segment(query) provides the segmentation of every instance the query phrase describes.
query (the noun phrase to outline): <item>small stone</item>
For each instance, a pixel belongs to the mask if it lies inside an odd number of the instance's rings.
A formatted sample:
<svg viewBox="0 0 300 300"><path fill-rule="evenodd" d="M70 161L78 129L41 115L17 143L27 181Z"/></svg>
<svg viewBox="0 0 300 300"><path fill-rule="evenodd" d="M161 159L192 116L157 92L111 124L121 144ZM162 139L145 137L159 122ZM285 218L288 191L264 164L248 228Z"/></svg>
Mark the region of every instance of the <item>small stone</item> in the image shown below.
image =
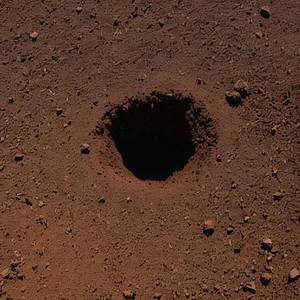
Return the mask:
<svg viewBox="0 0 300 300"><path fill-rule="evenodd" d="M262 8L261 6L260 12L261 16L265 18L269 18L270 16L270 10L269 6L263 6Z"/></svg>
<svg viewBox="0 0 300 300"><path fill-rule="evenodd" d="M3 270L0 274L1 277L4 278L8 277L10 270L11 269L7 268Z"/></svg>
<svg viewBox="0 0 300 300"><path fill-rule="evenodd" d="M256 37L258 38L262 38L263 36L263 34L261 30L258 30L255 34Z"/></svg>
<svg viewBox="0 0 300 300"><path fill-rule="evenodd" d="M265 249L269 250L271 249L273 244L272 245L272 240L270 238L266 238L262 240L262 247Z"/></svg>
<svg viewBox="0 0 300 300"><path fill-rule="evenodd" d="M63 108L57 108L56 111L56 115L59 116L63 113Z"/></svg>
<svg viewBox="0 0 300 300"><path fill-rule="evenodd" d="M272 247L271 252L271 253L275 254L279 252L280 250L279 246L275 245L277 246Z"/></svg>
<svg viewBox="0 0 300 300"><path fill-rule="evenodd" d="M213 234L215 227L214 222L211 220L205 220L204 223L203 229L204 233L208 236L211 236Z"/></svg>
<svg viewBox="0 0 300 300"><path fill-rule="evenodd" d="M25 292L26 291L26 287L24 285L20 290L21 292Z"/></svg>
<svg viewBox="0 0 300 300"><path fill-rule="evenodd" d="M201 84L206 84L204 80L201 78L197 78L196 81L196 83L200 85Z"/></svg>
<svg viewBox="0 0 300 300"><path fill-rule="evenodd" d="M83 145L82 143L81 149L81 153L86 154L88 154L90 151L90 145L88 143L84 143Z"/></svg>
<svg viewBox="0 0 300 300"><path fill-rule="evenodd" d="M270 262L272 261L273 257L272 255L268 255L266 258L267 261Z"/></svg>
<svg viewBox="0 0 300 300"><path fill-rule="evenodd" d="M161 293L156 292L153 297L154 300L158 300L161 299L162 295Z"/></svg>
<svg viewBox="0 0 300 300"><path fill-rule="evenodd" d="M25 155L21 153L17 153L15 156L15 161L19 161L23 160L24 156Z"/></svg>
<svg viewBox="0 0 300 300"><path fill-rule="evenodd" d="M226 97L227 101L231 106L235 106L243 104L242 103L242 98L239 92L235 91L231 91L233 92L226 92Z"/></svg>
<svg viewBox="0 0 300 300"><path fill-rule="evenodd" d="M39 34L37 32L33 32L31 33L30 34L30 38L34 41L36 41Z"/></svg>
<svg viewBox="0 0 300 300"><path fill-rule="evenodd" d="M264 272L263 274L262 272L261 278L261 282L265 285L269 284L272 279L272 275L270 273Z"/></svg>
<svg viewBox="0 0 300 300"><path fill-rule="evenodd" d="M123 292L123 297L126 299L135 299L136 294L132 291L128 290L127 290Z"/></svg>
<svg viewBox="0 0 300 300"><path fill-rule="evenodd" d="M41 208L46 205L45 204L43 201L39 201L38 206Z"/></svg>
<svg viewBox="0 0 300 300"><path fill-rule="evenodd" d="M297 279L300 275L300 273L298 269L296 268L295 268L291 270L289 274L289 278L292 280L293 280Z"/></svg>
<svg viewBox="0 0 300 300"><path fill-rule="evenodd" d="M250 89L248 83L242 80L238 80L234 85L234 90L240 93L241 97L244 98L248 96L249 94L250 96Z"/></svg>
<svg viewBox="0 0 300 300"><path fill-rule="evenodd" d="M201 283L201 289L205 292L209 291L208 290L208 285L203 283L202 285Z"/></svg>
<svg viewBox="0 0 300 300"><path fill-rule="evenodd" d="M165 23L163 18L160 18L158 21L158 22L161 28L162 27L163 27Z"/></svg>
<svg viewBox="0 0 300 300"><path fill-rule="evenodd" d="M46 268L48 268L50 266L50 262L47 262L46 264Z"/></svg>
<svg viewBox="0 0 300 300"><path fill-rule="evenodd" d="M9 99L8 97L8 103L10 104L14 103L14 98L10 97Z"/></svg>
<svg viewBox="0 0 300 300"><path fill-rule="evenodd" d="M279 192L274 193L273 195L273 199L276 200L281 200L284 196L284 194L283 193L278 191Z"/></svg>
<svg viewBox="0 0 300 300"><path fill-rule="evenodd" d="M75 10L78 14L82 12L82 7L79 6L75 8Z"/></svg>
<svg viewBox="0 0 300 300"><path fill-rule="evenodd" d="M233 232L235 228L232 226L228 226L227 231L228 234L231 234Z"/></svg>
<svg viewBox="0 0 300 300"><path fill-rule="evenodd" d="M246 223L250 220L250 216L245 216L244 219L245 224Z"/></svg>
<svg viewBox="0 0 300 300"><path fill-rule="evenodd" d="M256 291L256 287L255 282L252 281L245 284L245 289L253 293L257 292Z"/></svg>

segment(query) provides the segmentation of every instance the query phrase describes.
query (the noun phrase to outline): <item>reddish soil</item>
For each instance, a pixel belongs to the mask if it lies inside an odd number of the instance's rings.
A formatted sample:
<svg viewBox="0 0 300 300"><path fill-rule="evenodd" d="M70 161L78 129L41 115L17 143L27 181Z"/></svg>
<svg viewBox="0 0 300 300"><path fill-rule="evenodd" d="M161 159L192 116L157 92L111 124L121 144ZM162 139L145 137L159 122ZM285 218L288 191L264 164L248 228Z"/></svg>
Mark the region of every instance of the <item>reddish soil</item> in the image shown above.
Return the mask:
<svg viewBox="0 0 300 300"><path fill-rule="evenodd" d="M300 63L299 43L300 25L300 4L297 0L275 1L214 1L178 0L166 1L150 0L30 1L2 0L0 4L0 87L1 91L0 102L0 299L94 300L99 299L252 299L300 299L300 279L297 272L300 268ZM207 154L193 156L181 171L176 172L165 180L140 180L124 166L121 155L108 135L97 134L97 127L109 109L140 93L147 95L153 90L191 95L195 101L204 105L215 127L217 142L210 146ZM242 99L242 105L231 106L225 98L239 79L248 82L251 94ZM266 9L260 13L261 6L269 5L270 17Z"/></svg>

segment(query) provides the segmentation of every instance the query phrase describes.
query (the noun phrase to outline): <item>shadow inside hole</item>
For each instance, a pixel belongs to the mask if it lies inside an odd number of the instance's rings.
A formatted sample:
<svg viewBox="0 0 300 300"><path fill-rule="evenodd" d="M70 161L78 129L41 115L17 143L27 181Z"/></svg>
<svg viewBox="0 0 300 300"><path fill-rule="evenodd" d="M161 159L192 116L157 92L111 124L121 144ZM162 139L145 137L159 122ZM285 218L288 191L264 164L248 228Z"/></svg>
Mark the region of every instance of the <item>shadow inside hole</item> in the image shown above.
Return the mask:
<svg viewBox="0 0 300 300"><path fill-rule="evenodd" d="M195 153L195 147L190 127L186 117L187 112L191 106L191 100L188 98L180 99L169 97L157 102L143 101L131 105L127 108L123 107L117 111L116 116L112 122L110 130L110 134L114 141L117 149L122 157L125 167L133 173L138 178L142 180L152 180L161 181L165 180L169 177L176 171L182 170L189 160Z"/></svg>

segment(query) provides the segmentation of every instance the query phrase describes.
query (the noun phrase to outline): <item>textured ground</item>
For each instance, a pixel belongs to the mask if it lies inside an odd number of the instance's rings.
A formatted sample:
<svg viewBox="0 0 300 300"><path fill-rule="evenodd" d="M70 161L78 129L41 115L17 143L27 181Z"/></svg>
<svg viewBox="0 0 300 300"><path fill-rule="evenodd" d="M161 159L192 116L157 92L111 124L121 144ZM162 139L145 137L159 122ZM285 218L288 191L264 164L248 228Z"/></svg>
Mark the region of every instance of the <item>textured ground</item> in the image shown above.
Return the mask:
<svg viewBox="0 0 300 300"><path fill-rule="evenodd" d="M0 205L0 298L7 299L95 300L132 298L139 299L258 299L300 299L300 278L289 283L289 272L295 268L300 269L300 51L300 4L298 0L274 1L189 0L165 1L152 0L34 1L1 0L0 5ZM191 93L195 99L204 103L216 126L218 141L206 158L196 157L182 170L165 181L140 181L123 166L121 157L113 145L107 149L107 138L94 134L94 130L109 106L120 103L127 97L158 90L167 92L171 89L187 95ZM225 93L232 90L235 82L240 79L247 80L252 94L244 100L242 106L232 107L226 102ZM212 236L206 236L203 231L204 220L211 220L215 227ZM270 5L270 18L261 17L260 7ZM262 239L272 239L272 249L262 250ZM272 280L266 286L261 283L262 273L268 273ZM83 142L91 145L89 154L80 153Z"/></svg>

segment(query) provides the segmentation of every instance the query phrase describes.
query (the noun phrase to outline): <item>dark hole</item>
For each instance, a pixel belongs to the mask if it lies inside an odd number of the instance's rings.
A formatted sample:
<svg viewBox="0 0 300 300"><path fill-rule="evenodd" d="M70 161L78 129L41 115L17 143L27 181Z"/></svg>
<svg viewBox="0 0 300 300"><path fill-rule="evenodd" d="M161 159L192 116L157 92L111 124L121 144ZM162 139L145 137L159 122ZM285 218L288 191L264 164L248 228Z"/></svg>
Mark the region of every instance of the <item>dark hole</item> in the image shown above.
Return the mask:
<svg viewBox="0 0 300 300"><path fill-rule="evenodd" d="M122 108L117 110L111 124L110 133L115 143L117 149L122 156L124 165L138 178L142 180L152 180L161 181L165 180L175 172L183 169L189 160L195 153L195 146L193 142L193 138L189 123L187 119L187 113L191 108L191 103L190 98L179 99L174 97L166 96L161 96L160 99L136 102L122 106Z"/></svg>

